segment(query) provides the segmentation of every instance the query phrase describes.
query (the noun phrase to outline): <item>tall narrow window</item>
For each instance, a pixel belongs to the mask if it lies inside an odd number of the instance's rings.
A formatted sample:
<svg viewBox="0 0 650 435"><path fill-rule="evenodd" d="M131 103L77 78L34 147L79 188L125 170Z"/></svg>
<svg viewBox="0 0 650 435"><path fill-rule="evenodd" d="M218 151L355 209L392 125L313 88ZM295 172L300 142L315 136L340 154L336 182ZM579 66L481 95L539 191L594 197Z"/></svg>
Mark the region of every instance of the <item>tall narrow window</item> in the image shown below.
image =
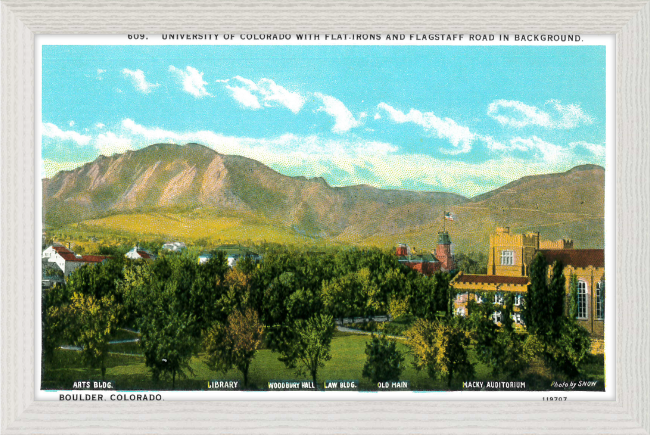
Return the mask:
<svg viewBox="0 0 650 435"><path fill-rule="evenodd" d="M500 323L502 319L500 311L495 311L492 316L492 318L495 324L496 324Z"/></svg>
<svg viewBox="0 0 650 435"><path fill-rule="evenodd" d="M523 303L523 295L519 294L516 294L514 298L514 305L517 306L521 306Z"/></svg>
<svg viewBox="0 0 650 435"><path fill-rule="evenodd" d="M602 320L604 317L604 299L602 293L602 284L603 283L599 282L596 285L596 315L597 319Z"/></svg>
<svg viewBox="0 0 650 435"><path fill-rule="evenodd" d="M578 319L587 319L587 284L583 281L578 281L578 292L577 299L578 299L577 303Z"/></svg>
<svg viewBox="0 0 650 435"><path fill-rule="evenodd" d="M504 250L505 251L501 251L501 265L514 265L514 251L510 251Z"/></svg>
<svg viewBox="0 0 650 435"><path fill-rule="evenodd" d="M503 305L504 303L504 299L502 294L500 293L495 293L493 303L499 305Z"/></svg>

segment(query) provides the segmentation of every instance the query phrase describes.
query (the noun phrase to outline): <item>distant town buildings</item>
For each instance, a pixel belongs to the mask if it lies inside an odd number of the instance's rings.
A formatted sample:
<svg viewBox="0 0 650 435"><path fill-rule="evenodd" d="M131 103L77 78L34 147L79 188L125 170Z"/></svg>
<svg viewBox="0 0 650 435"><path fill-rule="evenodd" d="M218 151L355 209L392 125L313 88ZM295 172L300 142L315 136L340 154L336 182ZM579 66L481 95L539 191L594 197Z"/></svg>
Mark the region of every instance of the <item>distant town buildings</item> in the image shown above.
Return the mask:
<svg viewBox="0 0 650 435"><path fill-rule="evenodd" d="M451 251L451 240L447 231L442 231L438 233L438 244L435 253L414 254L406 244L402 243L398 244L397 251L398 261L402 264L425 275L429 276L439 271L448 272L455 269L455 264L453 255Z"/></svg>
<svg viewBox="0 0 650 435"><path fill-rule="evenodd" d="M66 276L70 275L74 270L86 264L93 264L100 263L108 259L108 256L96 255L82 255L76 254L68 248L60 244L53 244L44 250L42 254L42 259L44 263L56 265L63 273Z"/></svg>
<svg viewBox="0 0 650 435"><path fill-rule="evenodd" d="M473 275L460 272L452 280L450 284L457 294L454 305L456 315L463 316L467 314L467 305L469 300L474 300L478 303L482 302L481 298L487 293L496 305L503 305L506 293L514 293L514 307L513 320L521 327L525 326L521 315L521 311L530 282L528 269L534 257L538 252L542 253L550 266L556 261L561 261L564 267L563 273L566 279L566 293L570 293L571 276L576 275L578 283L578 322L596 338L602 338L604 334L604 296L605 282L604 249L574 249L573 240L541 241L539 232L531 232L524 234L511 234L509 228L498 228L490 238L490 247L488 259L488 275ZM494 314L494 319L497 324L503 321L498 307Z"/></svg>
<svg viewBox="0 0 650 435"><path fill-rule="evenodd" d="M156 256L150 252L143 249L136 245L135 247L125 254L125 257L132 260L155 260Z"/></svg>
<svg viewBox="0 0 650 435"><path fill-rule="evenodd" d="M226 258L229 267L233 268L237 263L240 260L244 258L250 258L256 263L260 262L263 257L247 248L236 245L223 245L216 248L213 252L223 252ZM198 263L203 264L210 260L214 254L212 253L202 253L198 258Z"/></svg>
<svg viewBox="0 0 650 435"><path fill-rule="evenodd" d="M180 252L185 249L186 249L186 244L182 242L170 242L163 244L162 249L162 250L174 252Z"/></svg>

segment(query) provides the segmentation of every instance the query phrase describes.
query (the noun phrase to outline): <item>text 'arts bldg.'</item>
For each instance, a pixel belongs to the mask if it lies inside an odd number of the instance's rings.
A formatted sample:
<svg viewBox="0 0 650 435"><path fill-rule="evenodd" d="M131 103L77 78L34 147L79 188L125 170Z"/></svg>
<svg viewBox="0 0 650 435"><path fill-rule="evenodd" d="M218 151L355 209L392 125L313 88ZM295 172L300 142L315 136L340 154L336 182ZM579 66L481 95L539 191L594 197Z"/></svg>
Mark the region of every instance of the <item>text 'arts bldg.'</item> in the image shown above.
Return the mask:
<svg viewBox="0 0 650 435"><path fill-rule="evenodd" d="M602 339L604 335L604 320L605 274L603 249L574 249L572 240L542 241L538 232L531 232L524 234L511 234L509 228L498 228L490 237L490 248L488 262L487 275L472 275L459 272L450 283L457 295L454 304L456 315L467 315L467 302L472 299L481 304L481 297L490 296L497 307L494 316L495 322L501 323L501 313L498 309L498 305L503 305L506 293L514 294L513 318L516 325L524 326L521 311L530 282L528 268L536 254L541 252L550 266L559 260L564 267L563 272L566 279L567 305L567 314L572 275L577 278L577 291L578 323L589 331L593 338ZM549 267L549 276L553 268Z"/></svg>

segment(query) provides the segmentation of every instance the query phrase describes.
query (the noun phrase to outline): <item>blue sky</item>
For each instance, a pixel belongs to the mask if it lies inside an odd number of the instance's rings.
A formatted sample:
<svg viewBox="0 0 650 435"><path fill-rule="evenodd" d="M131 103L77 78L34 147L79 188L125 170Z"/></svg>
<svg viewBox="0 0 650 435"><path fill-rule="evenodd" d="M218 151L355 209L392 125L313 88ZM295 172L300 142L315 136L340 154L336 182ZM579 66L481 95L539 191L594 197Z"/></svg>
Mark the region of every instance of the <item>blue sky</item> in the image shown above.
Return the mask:
<svg viewBox="0 0 650 435"><path fill-rule="evenodd" d="M199 142L225 154L237 154L255 159L286 175L322 176L333 186L365 184L383 188L447 191L473 197L525 175L564 171L584 162L605 165L605 46L99 46L42 46L42 152L44 177L95 159L99 154L110 155L160 142L182 143Z"/></svg>

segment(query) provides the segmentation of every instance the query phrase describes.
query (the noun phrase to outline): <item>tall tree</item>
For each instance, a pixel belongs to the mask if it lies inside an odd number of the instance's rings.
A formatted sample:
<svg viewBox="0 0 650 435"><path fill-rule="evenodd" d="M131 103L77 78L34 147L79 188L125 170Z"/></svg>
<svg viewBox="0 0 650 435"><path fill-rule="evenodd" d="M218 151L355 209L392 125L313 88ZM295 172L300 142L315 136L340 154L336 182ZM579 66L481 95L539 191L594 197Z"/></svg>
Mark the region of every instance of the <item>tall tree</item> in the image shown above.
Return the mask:
<svg viewBox="0 0 650 435"><path fill-rule="evenodd" d="M549 296L550 314L553 321L550 326L550 328L553 332L554 339L557 338L560 328L560 324L563 320L565 316L566 298L566 280L563 271L563 265L561 261L555 261L552 267L552 271L550 281L548 286Z"/></svg>
<svg viewBox="0 0 650 435"><path fill-rule="evenodd" d="M371 341L367 343L365 351L367 358L363 368L362 375L375 383L394 380L398 380L403 369L402 364L404 361L404 356L397 350L395 341L388 341L384 335L379 336L373 335Z"/></svg>
<svg viewBox="0 0 650 435"><path fill-rule="evenodd" d="M100 299L80 294L74 293L70 307L70 312L74 319L73 335L75 344L82 347L82 360L91 367L100 369L103 381L106 373L106 358L108 354L110 335L116 331L119 320L120 307L115 302L114 298L106 296Z"/></svg>
<svg viewBox="0 0 650 435"><path fill-rule="evenodd" d="M435 379L438 374L447 378L448 387L451 387L452 380L456 377L467 379L474 377L475 369L469 358L467 350L470 344L470 335L459 319L452 319L446 322L435 322L423 319L418 319L412 328L406 332L407 344L411 349L414 357L414 367L418 370L426 370L431 378Z"/></svg>
<svg viewBox="0 0 650 435"><path fill-rule="evenodd" d="M569 319L576 319L578 315L578 280L576 275L572 274L570 278L569 306L568 311L568 315Z"/></svg>
<svg viewBox="0 0 650 435"><path fill-rule="evenodd" d="M248 377L250 365L262 342L263 325L259 321L257 313L251 307L242 312L238 310L230 314L226 324L215 323L208 331L205 342L207 356L206 363L211 369L226 372L234 366L243 374L245 388L248 384Z"/></svg>
<svg viewBox="0 0 650 435"><path fill-rule="evenodd" d="M196 329L196 322L193 314L184 311L176 297L176 282L172 281L163 285L161 291L149 293L150 299L146 301L149 306L138 320L138 325L141 332L140 346L145 356L145 365L151 369L154 380L158 380L161 375L171 375L172 381L172 389L175 389L175 383L176 377L185 375L186 371L191 372L189 361L195 349L196 340L194 336Z"/></svg>
<svg viewBox="0 0 650 435"><path fill-rule="evenodd" d="M324 367L324 362L331 360L330 348L332 339L335 329L335 325L333 319L330 315L321 315L314 316L306 320L296 320L294 327L296 334L296 339L290 345L288 349L284 351L281 360L290 368L296 368L299 375L309 374L317 388L317 375L319 368Z"/></svg>
<svg viewBox="0 0 650 435"><path fill-rule="evenodd" d="M547 262L543 254L540 251L534 258L529 268L530 285L525 298L522 313L526 326L529 332L537 334L544 341L546 341L546 335L551 332L551 328L554 322L553 313L554 302L550 298L547 274Z"/></svg>

